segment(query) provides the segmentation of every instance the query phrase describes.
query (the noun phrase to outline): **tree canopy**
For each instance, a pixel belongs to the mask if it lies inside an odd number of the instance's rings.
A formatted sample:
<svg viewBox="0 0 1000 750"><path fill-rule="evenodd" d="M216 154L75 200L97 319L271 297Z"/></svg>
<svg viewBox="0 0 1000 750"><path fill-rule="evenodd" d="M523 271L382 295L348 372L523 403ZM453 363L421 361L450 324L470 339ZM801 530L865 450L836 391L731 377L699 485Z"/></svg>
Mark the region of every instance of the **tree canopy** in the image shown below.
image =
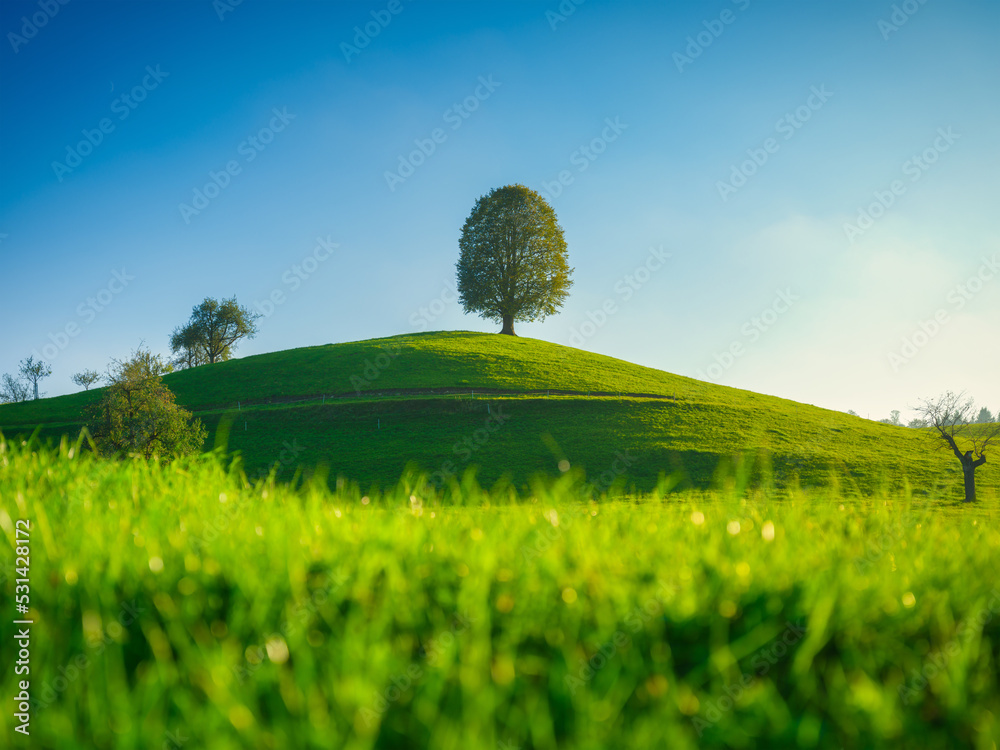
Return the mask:
<svg viewBox="0 0 1000 750"><path fill-rule="evenodd" d="M230 359L238 341L244 338L253 338L257 332L256 321L260 315L240 306L235 297L220 301L206 297L204 301L193 308L191 317L186 325L176 328L170 338L171 353L175 355L174 364L180 368L191 367Z"/></svg>
<svg viewBox="0 0 1000 750"><path fill-rule="evenodd" d="M99 447L103 452L116 455L138 455L147 459L155 456L167 457L200 451L207 432L198 419L192 420L192 414L176 405L174 395L162 381L162 375L169 371L169 367L159 356L140 348L126 361L113 360L108 372L108 385L100 402L90 410L91 431Z"/></svg>
<svg viewBox="0 0 1000 750"><path fill-rule="evenodd" d="M464 225L459 242L460 252L457 268L459 298L466 313L475 312L485 318L502 324L501 333L514 335L513 321L542 320L562 306L572 282L565 240L554 211L539 194L522 185L507 185L479 198Z"/></svg>

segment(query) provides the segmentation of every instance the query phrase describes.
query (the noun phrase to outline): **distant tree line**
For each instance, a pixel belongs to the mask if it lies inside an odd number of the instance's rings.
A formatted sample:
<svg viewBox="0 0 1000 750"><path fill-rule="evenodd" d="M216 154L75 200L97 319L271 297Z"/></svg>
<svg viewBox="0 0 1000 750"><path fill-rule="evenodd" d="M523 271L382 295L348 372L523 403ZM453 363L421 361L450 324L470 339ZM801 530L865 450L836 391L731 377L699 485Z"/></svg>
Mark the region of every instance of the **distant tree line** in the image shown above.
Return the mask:
<svg viewBox="0 0 1000 750"><path fill-rule="evenodd" d="M105 374L89 369L73 374L71 380L86 390L103 379L105 387L98 401L84 411L85 422L99 451L108 456L168 457L202 450L206 432L200 421L175 403L175 396L162 381L162 376L176 370L229 360L240 340L253 337L257 332L256 321L260 316L239 305L235 297L219 301L210 297L195 306L187 323L175 329L169 340L173 361L167 361L141 345L125 360L112 359ZM21 362L15 376L7 373L0 376L0 403L21 402L42 397L38 387L39 382L52 374L51 365L30 356Z"/></svg>
<svg viewBox="0 0 1000 750"><path fill-rule="evenodd" d="M231 359L240 339L255 337L257 330L256 320L261 316L238 304L235 296L221 301L209 297L193 308L189 322L175 329L169 339L173 360L161 363L161 375L176 369L184 369ZM0 376L0 403L15 403L43 397L44 393L39 391L39 383L52 374L52 366L32 355L21 361L15 374L5 373ZM114 359L108 373L103 375L96 370L86 369L71 376L72 382L86 390L103 379L109 385L114 382L110 371L117 365Z"/></svg>
<svg viewBox="0 0 1000 750"><path fill-rule="evenodd" d="M41 360L35 360L32 355L20 362L18 370L15 376L5 372L0 379L0 402L9 403L26 401L33 397L35 401L45 394L39 392L38 383L52 374L51 366Z"/></svg>
<svg viewBox="0 0 1000 750"><path fill-rule="evenodd" d="M983 406L976 411L972 408L955 417L962 420L960 424L987 424L1000 421L1000 410L994 415L987 407ZM901 414L900 410L892 410L889 417L878 420L879 423L900 426L904 426L900 418ZM921 417L916 417L905 425L910 428L928 428L933 426L931 422ZM848 409L846 413L853 416L860 416L856 411Z"/></svg>

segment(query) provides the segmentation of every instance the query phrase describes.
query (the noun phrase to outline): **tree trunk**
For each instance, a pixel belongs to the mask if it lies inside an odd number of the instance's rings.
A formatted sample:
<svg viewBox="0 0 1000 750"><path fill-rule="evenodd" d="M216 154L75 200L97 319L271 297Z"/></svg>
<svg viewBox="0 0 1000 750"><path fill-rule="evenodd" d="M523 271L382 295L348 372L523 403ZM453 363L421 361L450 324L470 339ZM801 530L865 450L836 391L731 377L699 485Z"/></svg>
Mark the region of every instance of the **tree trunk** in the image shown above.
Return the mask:
<svg viewBox="0 0 1000 750"><path fill-rule="evenodd" d="M38 386L38 382L36 379L34 382L34 400L39 400Z"/></svg>
<svg viewBox="0 0 1000 750"><path fill-rule="evenodd" d="M976 466L970 462L963 461L964 482L965 492L965 502L976 502L975 474Z"/></svg>
<svg viewBox="0 0 1000 750"><path fill-rule="evenodd" d="M500 333L508 335L516 336L513 327L513 316L505 314L502 317L502 329Z"/></svg>

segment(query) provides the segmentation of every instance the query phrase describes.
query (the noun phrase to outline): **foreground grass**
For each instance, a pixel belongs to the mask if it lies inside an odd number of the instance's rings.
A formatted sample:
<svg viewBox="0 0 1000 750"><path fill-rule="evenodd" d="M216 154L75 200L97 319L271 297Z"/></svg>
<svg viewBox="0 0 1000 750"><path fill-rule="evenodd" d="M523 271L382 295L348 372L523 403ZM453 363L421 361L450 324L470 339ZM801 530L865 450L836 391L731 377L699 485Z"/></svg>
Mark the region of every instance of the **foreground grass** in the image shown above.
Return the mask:
<svg viewBox="0 0 1000 750"><path fill-rule="evenodd" d="M14 521L31 520L31 746L69 748L535 748L860 747L995 748L1000 731L1000 614L998 505L993 501L969 508L895 495L844 501L833 493L772 497L723 492L584 501L575 472L521 497L454 485L439 496L410 477L386 494L363 497L348 485L331 494L323 481L296 491L264 481L253 486L208 458L157 465L98 461L67 446L55 452L0 443L0 555L5 556L4 602L13 602ZM0 621L0 638L7 649L15 633L13 604ZM5 706L14 705L15 676L9 667L0 678ZM0 714L3 737L23 745L7 709Z"/></svg>

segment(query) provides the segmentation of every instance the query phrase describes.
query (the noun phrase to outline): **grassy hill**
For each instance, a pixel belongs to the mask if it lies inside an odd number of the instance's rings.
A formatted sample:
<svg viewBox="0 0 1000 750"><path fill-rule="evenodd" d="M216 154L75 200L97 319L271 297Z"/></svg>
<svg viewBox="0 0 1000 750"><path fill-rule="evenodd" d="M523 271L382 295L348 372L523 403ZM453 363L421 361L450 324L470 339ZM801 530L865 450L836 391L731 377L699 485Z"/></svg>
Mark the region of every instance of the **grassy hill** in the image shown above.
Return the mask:
<svg viewBox="0 0 1000 750"><path fill-rule="evenodd" d="M536 474L557 475L567 466L584 471L599 491L613 483L648 491L662 475L671 475L683 486L708 487L721 475L733 476L734 462L753 480L766 481L770 471L776 484L823 485L835 479L846 491L867 493L909 483L915 491L961 498L959 465L928 435L778 398L693 380L596 354L533 339L464 332L436 332L280 351L174 373L164 378L180 404L196 413L209 428L209 446L219 437L231 451L241 452L248 475L276 467L281 478L290 479L298 466L359 482L363 487L392 485L410 463L442 480L475 466L484 485L505 479L522 486ZM27 433L40 424L43 437L78 434L83 407L99 399L98 390L0 407L0 429L7 435ZM988 497L1000 488L1000 466L991 462L978 471L981 492Z"/></svg>

